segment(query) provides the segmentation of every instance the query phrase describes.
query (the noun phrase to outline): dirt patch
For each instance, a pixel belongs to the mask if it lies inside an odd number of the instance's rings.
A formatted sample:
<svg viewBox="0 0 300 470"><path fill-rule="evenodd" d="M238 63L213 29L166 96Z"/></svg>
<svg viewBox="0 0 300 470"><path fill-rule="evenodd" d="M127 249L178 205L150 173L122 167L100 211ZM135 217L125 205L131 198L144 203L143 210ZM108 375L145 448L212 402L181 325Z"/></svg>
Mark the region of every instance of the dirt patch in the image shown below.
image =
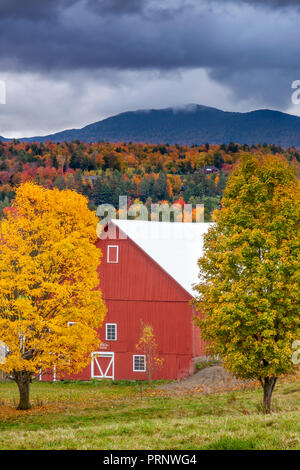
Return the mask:
<svg viewBox="0 0 300 470"><path fill-rule="evenodd" d="M255 382L248 380L244 380L238 379L233 376L220 365L213 365L197 372L193 375L184 380L176 382L173 382L159 386L160 390L164 390L166 392L179 393L185 391L191 391L207 393L212 393L231 390L242 389L253 386Z"/></svg>

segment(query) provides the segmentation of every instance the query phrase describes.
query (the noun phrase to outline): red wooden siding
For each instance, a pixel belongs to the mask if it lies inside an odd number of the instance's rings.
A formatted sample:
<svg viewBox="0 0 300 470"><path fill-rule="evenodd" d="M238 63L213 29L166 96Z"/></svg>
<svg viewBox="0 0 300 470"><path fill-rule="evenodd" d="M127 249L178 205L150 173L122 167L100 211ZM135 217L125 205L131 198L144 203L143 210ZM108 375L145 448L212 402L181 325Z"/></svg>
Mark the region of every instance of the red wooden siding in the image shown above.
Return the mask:
<svg viewBox="0 0 300 470"><path fill-rule="evenodd" d="M114 379L147 379L147 373L133 371L133 354L142 355L141 351L136 351L136 345L141 334L141 323L148 323L153 326L159 354L164 360L163 366L154 373L153 379L181 379L193 373L193 357L203 355L205 351L205 343L201 340L199 329L193 324L192 317L196 314L190 303L192 296L129 238L125 239L115 239L100 240L96 243L101 248L103 255L99 269L100 285L108 310L103 326L99 331L99 337L102 343L98 348L98 352L114 352ZM117 323L117 341L107 341L105 338L105 323ZM91 378L91 365L75 377L86 380ZM119 250L110 248L110 259L115 261L118 253L118 262L108 262L108 246L117 246Z"/></svg>
<svg viewBox="0 0 300 470"><path fill-rule="evenodd" d="M193 357L198 357L206 355L206 345L205 341L201 338L200 330L198 326L192 321L192 335L193 353ZM192 318L199 316L197 312L196 312L193 307L192 312Z"/></svg>
<svg viewBox="0 0 300 470"><path fill-rule="evenodd" d="M125 239L111 240L99 240L98 245L103 254L102 262L99 268L100 286L104 294L105 299L135 300L152 301L157 300L172 301L176 300L181 301L188 301L192 297L170 276L153 260L129 238ZM107 246L116 245L119 247L119 259L118 263L107 263Z"/></svg>

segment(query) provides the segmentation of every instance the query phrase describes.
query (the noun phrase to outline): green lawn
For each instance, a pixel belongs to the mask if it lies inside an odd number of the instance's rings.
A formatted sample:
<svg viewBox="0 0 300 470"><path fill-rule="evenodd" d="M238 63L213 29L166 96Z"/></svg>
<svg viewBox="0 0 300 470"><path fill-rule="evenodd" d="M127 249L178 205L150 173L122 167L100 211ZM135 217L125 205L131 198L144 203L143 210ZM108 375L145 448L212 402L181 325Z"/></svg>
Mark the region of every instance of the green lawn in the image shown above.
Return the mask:
<svg viewBox="0 0 300 470"><path fill-rule="evenodd" d="M85 384L67 383L33 383L31 391L31 396L33 407L30 412L16 412L13 405L17 402L17 392L15 384L0 383L0 449L187 449L300 449L300 378L296 381L279 384L275 391L274 412L270 417L261 413L261 390L237 391L216 395L178 396L174 397L162 396L160 392L146 387L141 400L139 384L89 383Z"/></svg>

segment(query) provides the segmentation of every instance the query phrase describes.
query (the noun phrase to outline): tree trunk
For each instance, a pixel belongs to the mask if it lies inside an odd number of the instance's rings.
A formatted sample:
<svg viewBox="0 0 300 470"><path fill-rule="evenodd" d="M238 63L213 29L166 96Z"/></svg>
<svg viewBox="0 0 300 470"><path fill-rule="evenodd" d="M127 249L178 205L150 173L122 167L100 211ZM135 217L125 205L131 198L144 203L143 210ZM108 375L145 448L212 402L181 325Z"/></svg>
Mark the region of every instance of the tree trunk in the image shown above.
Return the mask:
<svg viewBox="0 0 300 470"><path fill-rule="evenodd" d="M19 410L27 410L31 408L31 406L29 398L29 388L31 380L31 375L29 372L25 371L21 371L14 374L16 383L17 383L19 391L19 398L20 398L18 407L16 408Z"/></svg>
<svg viewBox="0 0 300 470"><path fill-rule="evenodd" d="M149 354L145 357L147 357L147 361L148 375L148 381L151 387L152 385L152 359L151 354Z"/></svg>
<svg viewBox="0 0 300 470"><path fill-rule="evenodd" d="M152 386L152 369L150 365L148 368L148 381L151 386Z"/></svg>
<svg viewBox="0 0 300 470"><path fill-rule="evenodd" d="M270 414L271 412L271 403L273 391L275 387L277 379L277 377L266 377L262 380L262 384L264 393L263 404L265 413Z"/></svg>

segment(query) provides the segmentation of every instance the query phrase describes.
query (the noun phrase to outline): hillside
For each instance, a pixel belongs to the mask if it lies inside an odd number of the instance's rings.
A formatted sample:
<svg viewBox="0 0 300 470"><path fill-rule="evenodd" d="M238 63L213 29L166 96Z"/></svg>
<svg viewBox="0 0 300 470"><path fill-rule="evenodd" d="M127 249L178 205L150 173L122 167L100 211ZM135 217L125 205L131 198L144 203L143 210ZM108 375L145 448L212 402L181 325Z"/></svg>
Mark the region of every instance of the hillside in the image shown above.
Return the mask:
<svg viewBox="0 0 300 470"><path fill-rule="evenodd" d="M77 141L69 143L55 143L51 142L33 143L16 141L7 143L0 142L0 219L4 208L9 206L14 196L14 188L21 183L30 180L49 188L74 189L88 197L91 209L103 203L108 203L118 208L119 195L127 195L129 206L137 200L143 201L149 209L152 203L162 202L171 204L175 202L205 205L205 220L209 221L213 210L218 206L228 177L233 167L242 155L250 152L262 157L267 154L284 156L300 174L300 153L295 149L284 149L278 146L252 146L232 144L191 146L169 145L109 143L86 143Z"/></svg>
<svg viewBox="0 0 300 470"><path fill-rule="evenodd" d="M295 116L272 110L259 110L245 113L227 112L212 108L199 105L188 105L187 107L131 111L119 114L86 126L81 129L75 129L65 130L51 135L20 139L21 141L40 142L51 140L58 142L77 140L88 142L106 141L113 142L133 142L182 144L225 143L235 142L243 144L269 143L286 147L294 146L300 148L300 117ZM0 138L3 142L8 139Z"/></svg>

